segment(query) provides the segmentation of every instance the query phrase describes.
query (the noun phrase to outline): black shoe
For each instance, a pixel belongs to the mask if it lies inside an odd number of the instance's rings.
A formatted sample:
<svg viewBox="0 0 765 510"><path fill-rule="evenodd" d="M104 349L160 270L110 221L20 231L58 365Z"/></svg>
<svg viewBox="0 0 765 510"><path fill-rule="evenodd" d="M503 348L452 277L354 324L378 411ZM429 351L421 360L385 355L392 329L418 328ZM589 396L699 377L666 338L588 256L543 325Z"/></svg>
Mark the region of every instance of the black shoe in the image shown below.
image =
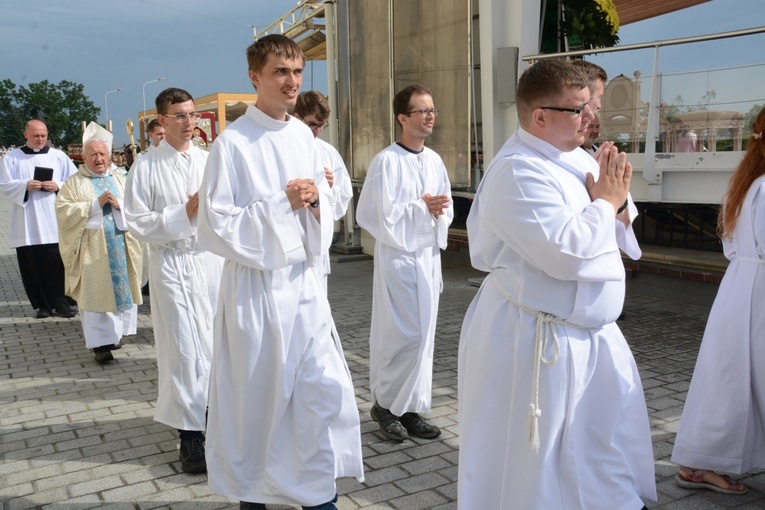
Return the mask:
<svg viewBox="0 0 765 510"><path fill-rule="evenodd" d="M180 451L180 459L183 473L204 473L207 471L205 455L205 444L203 440L195 438L196 439L189 439L181 440Z"/></svg>
<svg viewBox="0 0 765 510"><path fill-rule="evenodd" d="M440 429L424 420L418 413L406 413L400 417L400 422L408 432L424 439L432 439L438 437L441 433Z"/></svg>
<svg viewBox="0 0 765 510"><path fill-rule="evenodd" d="M122 345L120 344L112 344L114 345L105 346L110 350L118 350L122 348Z"/></svg>
<svg viewBox="0 0 765 510"><path fill-rule="evenodd" d="M240 510L266 510L266 505L261 503L252 503L248 502L240 501Z"/></svg>
<svg viewBox="0 0 765 510"><path fill-rule="evenodd" d="M68 305L63 305L55 309L56 315L65 318L71 318L76 316L77 312L73 308Z"/></svg>
<svg viewBox="0 0 765 510"><path fill-rule="evenodd" d="M374 405L370 412L372 419L376 422L378 422L381 433L390 439L398 442L402 442L409 437L407 432L400 422L398 417L394 415L387 409L383 408L377 404Z"/></svg>
<svg viewBox="0 0 765 510"><path fill-rule="evenodd" d="M37 310L36 314L36 318L40 319L44 318L48 318L52 316L52 314L50 310L43 308L41 308Z"/></svg>
<svg viewBox="0 0 765 510"><path fill-rule="evenodd" d="M95 360L99 363L103 364L115 360L111 352L110 346L103 346L101 347L97 347L93 349L93 351L95 356Z"/></svg>

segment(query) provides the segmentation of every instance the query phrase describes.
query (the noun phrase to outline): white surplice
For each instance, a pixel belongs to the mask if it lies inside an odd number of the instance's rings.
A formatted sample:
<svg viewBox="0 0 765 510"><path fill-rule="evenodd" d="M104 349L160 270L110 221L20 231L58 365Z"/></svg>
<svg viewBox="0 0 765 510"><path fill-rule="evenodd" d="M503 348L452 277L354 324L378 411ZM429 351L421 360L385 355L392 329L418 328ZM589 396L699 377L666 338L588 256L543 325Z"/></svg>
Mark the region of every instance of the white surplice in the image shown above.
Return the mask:
<svg viewBox="0 0 765 510"><path fill-rule="evenodd" d="M765 372L761 365L765 357L765 233L765 177L759 177L751 186L743 203L732 237L723 239L724 255L731 261L725 273L709 316L679 427L671 460L686 467L740 474L759 468L765 468Z"/></svg>
<svg viewBox="0 0 765 510"><path fill-rule="evenodd" d="M208 153L193 146L183 155L163 140L156 148L136 160L128 176L124 210L131 234L145 243L149 252L149 275L151 311L158 362L158 398L154 420L181 430L204 430L213 339L213 316L223 259L198 248L196 218L190 220L186 211L187 198L199 190Z"/></svg>
<svg viewBox="0 0 765 510"><path fill-rule="evenodd" d="M68 156L60 150L49 148L46 153L27 154L20 149L10 150L0 161L0 197L12 202L10 217L10 236L9 243L11 248L58 243L58 232L55 208L56 193L41 190L27 191L27 182L33 179L35 167L53 168L53 179L60 189L68 177L76 173L77 169Z"/></svg>
<svg viewBox="0 0 765 510"><path fill-rule="evenodd" d="M351 378L339 342L333 339L330 307L314 259L328 249L333 230L332 201L310 129L294 118L278 122L251 105L243 116L228 126L213 143L200 196L199 239L207 249L226 258L221 282L220 301L216 315L215 338L206 448L209 486L216 493L246 502L316 505L330 501L336 493L335 478L349 476L363 479L359 418ZM284 189L290 179L313 178L320 190L320 222L308 208L293 211Z"/></svg>
<svg viewBox="0 0 765 510"><path fill-rule="evenodd" d="M373 296L373 305L370 334L370 382L373 401L398 416L408 412L429 412L431 407L432 372L434 341L439 298L442 287L440 252L447 244L448 228L453 218L452 204L437 218L432 215L422 198L425 194L451 196L451 188L446 169L440 157L427 146L417 154L394 143L375 156L370 164L358 203L357 222L375 238Z"/></svg>
<svg viewBox="0 0 765 510"><path fill-rule="evenodd" d="M598 176L596 161L581 149L566 154L521 129L508 140L489 167L472 204L467 224L473 267L490 273L466 313L460 340L459 367L459 420L460 424L459 505L461 509L532 510L639 510L643 505L640 497L656 499L651 436L642 387L633 356L615 321L623 308L626 276L618 248L634 259L642 255L631 228L616 220L613 207L604 200L591 201L585 186L585 171ZM535 335L540 311L566 322L542 326L547 338L542 357L553 366L540 362L538 392L532 391L535 371ZM538 421L539 452L533 448L529 438L533 430L529 405L536 404L541 411ZM637 209L630 203L630 219L637 217Z"/></svg>
<svg viewBox="0 0 765 510"><path fill-rule="evenodd" d="M331 188L331 194L334 201L334 220L336 221L345 216L350 200L354 197L350 177L341 156L333 146L323 140L316 138L317 146L323 166L331 171L334 177L333 185ZM317 266L320 272L325 290L327 289L327 278L331 271L329 257L327 253L316 256Z"/></svg>

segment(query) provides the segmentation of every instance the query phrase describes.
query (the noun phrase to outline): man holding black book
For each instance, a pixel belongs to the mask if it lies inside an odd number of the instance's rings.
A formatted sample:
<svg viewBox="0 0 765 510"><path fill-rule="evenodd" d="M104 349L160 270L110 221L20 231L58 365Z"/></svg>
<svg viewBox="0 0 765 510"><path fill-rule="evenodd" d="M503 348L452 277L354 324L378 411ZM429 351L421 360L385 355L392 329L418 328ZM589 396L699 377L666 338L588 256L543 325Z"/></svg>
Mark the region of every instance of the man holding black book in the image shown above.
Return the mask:
<svg viewBox="0 0 765 510"><path fill-rule="evenodd" d="M58 190L65 180L78 171L67 155L60 150L47 146L48 132L45 123L39 120L30 120L26 125L23 135L27 141L26 145L8 152L0 161L0 196L12 202L10 221L10 246L16 249L20 272L26 293L38 318L47 318L54 314L68 318L75 316L76 312L68 303L64 294L64 269L58 246L58 230L54 204Z"/></svg>

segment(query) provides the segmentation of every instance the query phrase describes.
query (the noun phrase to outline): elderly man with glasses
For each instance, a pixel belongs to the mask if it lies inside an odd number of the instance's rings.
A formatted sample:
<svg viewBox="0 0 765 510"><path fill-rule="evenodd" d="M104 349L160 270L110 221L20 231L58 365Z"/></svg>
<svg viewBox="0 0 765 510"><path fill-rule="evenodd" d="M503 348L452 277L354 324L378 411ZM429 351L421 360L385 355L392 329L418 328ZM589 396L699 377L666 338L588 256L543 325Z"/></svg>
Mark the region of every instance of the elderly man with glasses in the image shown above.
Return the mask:
<svg viewBox="0 0 765 510"><path fill-rule="evenodd" d="M448 228L453 218L449 180L444 163L436 153L424 145L426 137L431 136L438 112L434 107L430 89L421 85L412 85L397 93L393 101L394 114L402 130L402 138L375 156L370 165L358 203L357 222L375 238L373 306L370 335L370 382L373 406L369 414L379 425L382 435L400 443L411 435L431 439L440 435L439 428L423 419L419 413L430 412L434 339L440 292L442 288L440 250L446 248Z"/></svg>
<svg viewBox="0 0 765 510"><path fill-rule="evenodd" d="M199 115L190 94L182 89L168 88L155 99L159 122L165 130L165 137L156 148L137 160L128 177L125 202L125 212L130 232L138 239L146 243L149 254L149 282L151 289L151 304L158 365L158 398L154 419L179 430L181 468L186 473L206 472L205 445L206 412L213 339L213 319L223 259L199 248L197 241L198 194L208 153L190 144Z"/></svg>

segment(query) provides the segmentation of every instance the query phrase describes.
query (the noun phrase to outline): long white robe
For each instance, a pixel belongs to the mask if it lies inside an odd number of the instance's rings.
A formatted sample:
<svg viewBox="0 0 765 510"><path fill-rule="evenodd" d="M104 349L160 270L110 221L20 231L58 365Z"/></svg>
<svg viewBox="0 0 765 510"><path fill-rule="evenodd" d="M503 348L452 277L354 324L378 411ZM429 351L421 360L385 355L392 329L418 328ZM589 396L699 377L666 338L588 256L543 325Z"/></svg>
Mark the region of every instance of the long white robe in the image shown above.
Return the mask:
<svg viewBox="0 0 765 510"><path fill-rule="evenodd" d="M688 467L739 474L765 467L765 372L761 365L765 357L765 241L765 177L760 177L752 184L744 201L732 238L724 238L723 243L725 255L731 261L720 286L709 316L673 450L672 461Z"/></svg>
<svg viewBox="0 0 765 510"><path fill-rule="evenodd" d="M211 490L230 498L257 503L281 503L311 506L327 502L335 496L335 478L345 476L363 477L359 419L351 378L339 342L332 337L333 321L314 258L328 249L333 229L331 199L310 129L294 118L281 123L251 105L243 116L227 127L213 144L200 194L199 239L207 249L226 258L216 319L207 444L208 479ZM313 178L320 190L320 223L308 208L293 211L284 191L289 180L298 178Z"/></svg>
<svg viewBox="0 0 765 510"><path fill-rule="evenodd" d="M190 162L164 140L155 149L137 159L128 176L124 210L130 231L138 239L146 243L149 254L149 280L151 292L151 305L158 364L158 398L154 420L181 430L204 430L213 339L213 314L223 259L201 250L197 243L197 218L190 220L185 207L189 197L199 190L208 153L193 146L187 152Z"/></svg>
<svg viewBox="0 0 765 510"><path fill-rule="evenodd" d="M350 177L341 156L333 146L323 140L316 138L317 148L319 152L322 165L333 173L334 179L331 189L331 194L334 201L334 220L337 221L345 215L350 201L353 197L353 192ZM320 272L325 290L327 289L327 279L331 271L329 257L327 253L316 256L317 266Z"/></svg>
<svg viewBox="0 0 765 510"><path fill-rule="evenodd" d="M619 248L635 259L641 254L632 230L616 219L612 205L603 200L591 201L585 186L585 171L598 175L597 163L581 149L566 153L520 129L500 150L481 183L467 220L471 258L475 268L490 273L466 313L460 340L458 384L460 408L459 505L461 509L532 510L637 510L644 506L639 496L656 499L650 430L641 382L630 350L616 323L624 302L625 274ZM542 311L577 326L549 323L558 341L550 331L544 355L547 361L555 360L555 346L560 347L555 364L540 366L538 399L533 389L537 316L529 311ZM529 410L531 402L538 404L539 452L531 446ZM638 210L630 203L630 218L635 219Z"/></svg>
<svg viewBox="0 0 765 510"><path fill-rule="evenodd" d="M440 250L446 247L449 226L454 216L451 203L443 215L435 219L422 199L425 194L451 196L448 174L440 157L426 146L420 153L414 153L394 143L374 157L369 167L357 208L357 223L376 239L374 258L373 302L370 336L370 380L372 399L398 416L408 412L428 412L431 407L432 372L434 341L439 298L442 287Z"/></svg>
<svg viewBox="0 0 765 510"><path fill-rule="evenodd" d="M68 177L76 173L77 169L66 154L50 147L46 153L25 154L21 149L11 149L0 161L0 197L12 202L10 214L10 236L9 243L11 248L58 243L58 232L55 208L56 193L39 190L26 192L27 182L33 179L35 166L53 168L53 179L60 189Z"/></svg>
<svg viewBox="0 0 765 510"><path fill-rule="evenodd" d="M140 288L140 278L143 255L141 244L125 232L126 263L131 294L134 304L130 309L119 312L114 294L106 239L104 233L104 215L91 180L91 173L82 165L77 173L67 179L58 194L55 205L59 224L60 249L66 272L64 291L78 302L86 347L90 349L108 345L118 345L123 336L135 334L137 330L137 305L142 303ZM113 176L118 192L117 197L120 207L112 210L115 227L127 232L127 223L123 214L125 178L124 173L113 165L106 171Z"/></svg>

